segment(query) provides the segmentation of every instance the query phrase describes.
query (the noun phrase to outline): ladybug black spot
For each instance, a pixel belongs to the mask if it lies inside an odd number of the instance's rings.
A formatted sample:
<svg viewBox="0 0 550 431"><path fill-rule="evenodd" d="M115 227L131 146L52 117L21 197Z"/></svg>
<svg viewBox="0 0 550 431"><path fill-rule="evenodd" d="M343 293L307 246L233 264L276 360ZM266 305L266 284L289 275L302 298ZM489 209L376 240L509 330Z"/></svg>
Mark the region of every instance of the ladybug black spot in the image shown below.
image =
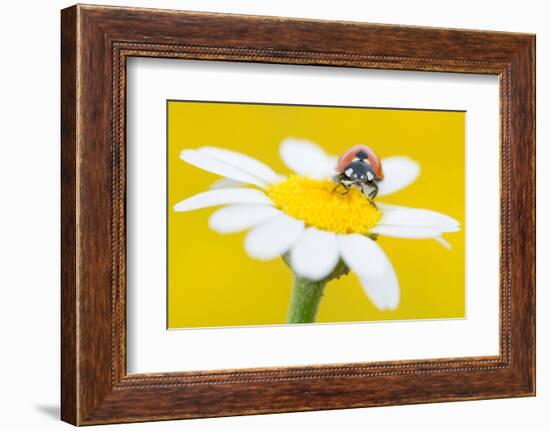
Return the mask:
<svg viewBox="0 0 550 431"><path fill-rule="evenodd" d="M356 157L361 160L365 160L368 159L368 154L366 152L362 151L358 151L356 154Z"/></svg>

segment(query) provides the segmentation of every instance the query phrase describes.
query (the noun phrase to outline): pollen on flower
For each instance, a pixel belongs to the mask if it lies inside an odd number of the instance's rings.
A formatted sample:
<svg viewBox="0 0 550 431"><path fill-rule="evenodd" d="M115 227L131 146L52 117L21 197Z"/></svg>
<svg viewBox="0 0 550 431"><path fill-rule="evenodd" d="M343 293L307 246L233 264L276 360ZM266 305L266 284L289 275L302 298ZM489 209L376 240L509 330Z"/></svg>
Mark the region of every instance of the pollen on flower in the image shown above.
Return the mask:
<svg viewBox="0 0 550 431"><path fill-rule="evenodd" d="M266 192L276 206L289 215L304 221L306 225L340 234L359 233L365 234L380 220L381 214L359 190L353 189L343 196L341 189L334 191L335 183L329 180L317 180L296 175L292 175L286 180L270 187Z"/></svg>

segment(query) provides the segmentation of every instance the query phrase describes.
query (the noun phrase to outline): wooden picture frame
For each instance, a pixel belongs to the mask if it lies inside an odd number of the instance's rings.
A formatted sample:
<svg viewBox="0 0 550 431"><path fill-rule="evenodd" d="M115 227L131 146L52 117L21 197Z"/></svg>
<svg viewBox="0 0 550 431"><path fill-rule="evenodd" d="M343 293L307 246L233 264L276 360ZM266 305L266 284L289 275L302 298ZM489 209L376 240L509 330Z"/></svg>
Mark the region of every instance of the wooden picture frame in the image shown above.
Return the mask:
<svg viewBox="0 0 550 431"><path fill-rule="evenodd" d="M62 11L61 43L62 171L62 320L61 417L66 422L81 425L360 407L525 396L535 395L535 36L527 34L415 27L111 7L77 5ZM125 163L125 64L130 56L312 65L401 70L455 72L499 75L500 81L501 173L500 266L500 355L494 356L237 370L144 374L126 374L125 192L126 188Z"/></svg>

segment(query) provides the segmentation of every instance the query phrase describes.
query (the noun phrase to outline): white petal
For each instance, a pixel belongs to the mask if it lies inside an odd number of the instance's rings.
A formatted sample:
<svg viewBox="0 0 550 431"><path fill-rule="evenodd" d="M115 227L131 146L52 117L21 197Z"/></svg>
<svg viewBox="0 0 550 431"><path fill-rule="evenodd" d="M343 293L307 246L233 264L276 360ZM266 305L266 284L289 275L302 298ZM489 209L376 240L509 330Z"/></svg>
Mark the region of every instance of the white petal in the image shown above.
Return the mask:
<svg viewBox="0 0 550 431"><path fill-rule="evenodd" d="M438 237L434 238L437 242L441 244L442 246L448 250L452 249L452 248L451 244L442 237Z"/></svg>
<svg viewBox="0 0 550 431"><path fill-rule="evenodd" d="M382 203L377 201L376 203L377 207L381 210L383 214L388 213L391 211L397 210L398 209L405 208L405 207L398 205Z"/></svg>
<svg viewBox="0 0 550 431"><path fill-rule="evenodd" d="M235 205L222 208L213 213L210 217L209 221L209 225L211 229L219 233L230 233L239 232L259 224L280 214L280 211L271 206L265 205Z"/></svg>
<svg viewBox="0 0 550 431"><path fill-rule="evenodd" d="M192 165L215 174L235 180L249 184L252 184L262 188L266 188L266 182L238 167L228 164L198 150L183 150L180 155L181 159Z"/></svg>
<svg viewBox="0 0 550 431"><path fill-rule="evenodd" d="M391 267L391 263L384 252L378 244L368 237L358 234L351 234L347 235L339 235L338 238L340 253L344 261L352 271L356 272L361 277L380 276L387 272Z"/></svg>
<svg viewBox="0 0 550 431"><path fill-rule="evenodd" d="M206 146L198 149L200 152L210 156L222 162L226 163L249 173L268 183L272 183L277 181L279 177L271 168L264 163L242 153L221 148Z"/></svg>
<svg viewBox="0 0 550 431"><path fill-rule="evenodd" d="M400 156L386 158L381 160L384 175L384 179L378 183L379 189L378 196L382 196L394 193L406 187L416 180L420 172L420 165L415 161L407 157Z"/></svg>
<svg viewBox="0 0 550 431"><path fill-rule="evenodd" d="M397 276L393 267L390 262L390 269L383 274L378 276L360 277L361 284L365 292L375 306L381 310L395 310L399 304L400 296L400 291Z"/></svg>
<svg viewBox="0 0 550 431"><path fill-rule="evenodd" d="M302 277L312 280L317 281L326 277L331 273L338 262L339 258L339 253L337 240L335 234L330 232L320 230L310 226L291 249L290 258L291 265L294 271Z"/></svg>
<svg viewBox="0 0 550 431"><path fill-rule="evenodd" d="M376 224L382 226L422 227L438 230L442 233L445 232L455 232L460 230L460 223L456 220L444 214L431 210L401 207L394 207L387 211L383 210L383 214L381 220Z"/></svg>
<svg viewBox="0 0 550 431"><path fill-rule="evenodd" d="M232 204L257 204L272 205L270 199L262 192L256 189L248 188L236 188L234 189L226 189L212 190L200 193L184 200L178 203L174 206L174 211L189 211L214 206Z"/></svg>
<svg viewBox="0 0 550 431"><path fill-rule="evenodd" d="M241 187L246 185L246 183L228 178L222 178L220 179L215 181L210 185L209 189L214 190L216 189L233 188Z"/></svg>
<svg viewBox="0 0 550 431"><path fill-rule="evenodd" d="M424 227L410 227L404 226L382 225L377 225L369 230L370 232L386 236L400 238L418 239L435 238L441 236L441 231L437 229Z"/></svg>
<svg viewBox="0 0 550 431"><path fill-rule="evenodd" d="M270 220L253 228L246 236L244 245L247 253L252 257L261 260L268 260L277 257L286 253L299 238L304 230L304 223L285 214L282 214Z"/></svg>
<svg viewBox="0 0 550 431"><path fill-rule="evenodd" d="M311 141L293 138L287 138L280 144L280 154L281 158L286 165L295 172L301 175L317 179L329 177L335 174L336 159L326 154L324 150L316 144Z"/></svg>

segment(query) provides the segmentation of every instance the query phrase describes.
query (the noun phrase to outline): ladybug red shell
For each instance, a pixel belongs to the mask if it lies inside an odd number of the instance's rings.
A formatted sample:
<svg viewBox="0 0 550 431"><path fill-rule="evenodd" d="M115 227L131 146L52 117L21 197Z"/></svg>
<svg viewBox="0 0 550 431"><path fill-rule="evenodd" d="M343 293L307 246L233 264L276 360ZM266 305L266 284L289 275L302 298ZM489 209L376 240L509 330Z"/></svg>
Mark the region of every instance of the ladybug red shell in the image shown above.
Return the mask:
<svg viewBox="0 0 550 431"><path fill-rule="evenodd" d="M336 166L336 171L340 173L344 172L345 168L357 158L357 153L364 152L367 156L367 162L369 163L376 175L376 180L382 180L384 176L380 160L377 156L372 149L365 145L361 144L353 146L349 149L340 157Z"/></svg>

